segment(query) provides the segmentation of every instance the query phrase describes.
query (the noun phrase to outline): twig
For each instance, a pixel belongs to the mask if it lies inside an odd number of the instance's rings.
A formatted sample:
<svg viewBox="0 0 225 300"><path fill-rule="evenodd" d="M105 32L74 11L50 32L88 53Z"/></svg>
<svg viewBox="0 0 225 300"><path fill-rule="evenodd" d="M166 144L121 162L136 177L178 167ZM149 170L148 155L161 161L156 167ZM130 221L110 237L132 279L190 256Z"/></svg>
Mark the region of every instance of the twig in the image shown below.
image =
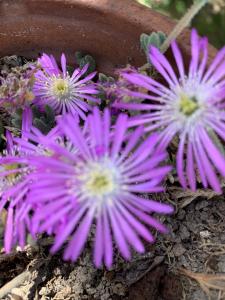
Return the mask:
<svg viewBox="0 0 225 300"><path fill-rule="evenodd" d="M0 299L1 299L5 296L10 293L12 289L17 287L21 285L27 280L28 280L31 275L35 270L39 269L42 265L47 263L48 259L38 260L35 259L28 265L27 270L15 277L10 281L0 288Z"/></svg>
<svg viewBox="0 0 225 300"><path fill-rule="evenodd" d="M9 293L14 288L15 288L20 285L29 278L30 274L31 274L30 271L24 271L24 272L20 274L7 283L1 288L0 289L0 299L1 299Z"/></svg>
<svg viewBox="0 0 225 300"><path fill-rule="evenodd" d="M225 275L223 274L213 274L195 273L190 271L182 268L182 269L179 270L181 274L185 275L197 281L200 286L205 293L210 297L210 291L211 289L225 292Z"/></svg>
<svg viewBox="0 0 225 300"><path fill-rule="evenodd" d="M182 17L169 35L161 47L161 52L163 53L167 51L172 41L176 39L181 33L190 23L197 13L207 4L208 0L198 0L193 3L193 4L189 9L186 14Z"/></svg>
<svg viewBox="0 0 225 300"><path fill-rule="evenodd" d="M191 7L188 10L185 14L178 22L174 28L168 36L160 48L161 52L164 53L167 51L170 46L171 42L177 38L187 26L189 26L190 23L197 13L207 4L209 0L195 0ZM144 72L148 70L151 66L150 62L145 64L139 68L139 72Z"/></svg>

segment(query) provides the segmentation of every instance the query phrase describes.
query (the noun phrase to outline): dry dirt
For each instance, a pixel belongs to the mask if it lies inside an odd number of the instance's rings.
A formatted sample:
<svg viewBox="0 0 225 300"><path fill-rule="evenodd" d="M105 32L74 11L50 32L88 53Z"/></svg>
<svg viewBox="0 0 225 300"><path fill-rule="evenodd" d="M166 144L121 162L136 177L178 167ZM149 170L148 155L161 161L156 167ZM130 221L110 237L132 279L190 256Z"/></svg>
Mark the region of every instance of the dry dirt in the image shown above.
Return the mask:
<svg viewBox="0 0 225 300"><path fill-rule="evenodd" d="M209 298L196 281L187 276L182 274L181 269L186 269L194 273L211 274L225 273L225 202L223 196L215 196L211 198L200 196L196 198L188 205L184 203L191 194L183 192L183 199L181 195L181 190L176 188L163 195L164 199L171 200L177 205L177 213L170 218L166 217L165 222L170 229L170 234L165 236L158 236L156 245L147 246L147 253L143 255L135 255L130 263L124 262L120 257L116 256L116 263L110 272L104 269L96 270L93 266L91 260L91 238L85 252L76 264L66 263L61 260L61 255L50 256L48 251L51 240L44 238L39 240L35 247L28 246L24 252L17 251L9 255L0 254L0 281L1 285L6 283L26 269L28 265L33 270L28 280L18 287L13 289L12 294L3 299L16 299L66 300L73 299L78 300L91 299L108 300L117 300L122 299L137 300L204 300ZM225 286L225 281L221 280L218 290L210 290L211 300L225 299L222 290ZM180 208L181 205L187 206Z"/></svg>

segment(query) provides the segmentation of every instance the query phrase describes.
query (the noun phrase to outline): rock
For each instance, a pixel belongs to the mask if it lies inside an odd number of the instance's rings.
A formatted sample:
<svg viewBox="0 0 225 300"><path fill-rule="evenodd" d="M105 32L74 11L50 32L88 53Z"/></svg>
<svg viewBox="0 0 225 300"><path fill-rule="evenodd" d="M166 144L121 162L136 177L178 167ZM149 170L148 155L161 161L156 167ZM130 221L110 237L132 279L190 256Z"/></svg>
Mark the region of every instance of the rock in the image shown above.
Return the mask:
<svg viewBox="0 0 225 300"><path fill-rule="evenodd" d="M206 300L207 298L205 293L200 289L196 291L195 291L192 296L192 299L190 300Z"/></svg>
<svg viewBox="0 0 225 300"><path fill-rule="evenodd" d="M173 247L172 252L176 258L177 257L182 256L186 251L186 249L181 245L183 244L177 244Z"/></svg>
<svg viewBox="0 0 225 300"><path fill-rule="evenodd" d="M217 264L219 272L224 273L225 273L225 256L223 260L222 260Z"/></svg>
<svg viewBox="0 0 225 300"><path fill-rule="evenodd" d="M118 296L123 296L125 294L125 290L124 285L123 285L120 283L117 284L112 287L112 290L113 294L120 295Z"/></svg>
<svg viewBox="0 0 225 300"><path fill-rule="evenodd" d="M186 239L190 238L190 233L187 228L186 226L182 225L180 227L180 235L182 240L186 240Z"/></svg>
<svg viewBox="0 0 225 300"><path fill-rule="evenodd" d="M201 201L200 201L196 204L195 208L196 210L200 210L210 205L210 202L205 200Z"/></svg>

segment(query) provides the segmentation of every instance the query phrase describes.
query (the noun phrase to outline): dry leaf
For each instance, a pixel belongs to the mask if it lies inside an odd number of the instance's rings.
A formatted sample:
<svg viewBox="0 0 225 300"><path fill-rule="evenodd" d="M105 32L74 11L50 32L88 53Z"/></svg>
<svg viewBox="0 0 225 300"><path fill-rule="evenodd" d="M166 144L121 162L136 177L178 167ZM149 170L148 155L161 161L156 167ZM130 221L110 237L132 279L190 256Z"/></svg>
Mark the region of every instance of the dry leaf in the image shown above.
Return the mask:
<svg viewBox="0 0 225 300"><path fill-rule="evenodd" d="M172 187L167 190L172 194L172 195L175 199L179 201L178 206L179 204L179 208L184 208L197 198L201 196L207 199L210 199L218 195L215 191L208 189L199 189L194 192L188 189L189 190L184 190L181 188L176 187Z"/></svg>
<svg viewBox="0 0 225 300"><path fill-rule="evenodd" d="M204 292L210 297L210 289L212 289L225 292L225 274L213 274L195 273L185 269L180 269L180 273L185 275L197 281Z"/></svg>

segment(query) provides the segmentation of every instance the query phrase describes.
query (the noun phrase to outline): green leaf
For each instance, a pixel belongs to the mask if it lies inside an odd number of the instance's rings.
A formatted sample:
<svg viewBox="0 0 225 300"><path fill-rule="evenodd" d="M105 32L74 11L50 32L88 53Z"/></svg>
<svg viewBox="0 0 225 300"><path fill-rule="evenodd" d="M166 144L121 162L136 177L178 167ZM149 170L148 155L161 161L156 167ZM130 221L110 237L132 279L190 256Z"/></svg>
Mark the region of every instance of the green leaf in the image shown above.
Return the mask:
<svg viewBox="0 0 225 300"><path fill-rule="evenodd" d="M96 69L96 64L95 60L91 55L87 54L82 54L82 52L77 52L75 53L76 61L81 69L82 68L87 64L89 65L87 72L84 75L84 76L89 74L95 71Z"/></svg>
<svg viewBox="0 0 225 300"><path fill-rule="evenodd" d="M41 113L37 106L32 106L33 119L34 118L40 118L41 117Z"/></svg>
<svg viewBox="0 0 225 300"><path fill-rule="evenodd" d="M46 105L44 109L44 111L41 111L35 106L32 107L33 115L33 125L40 130L43 134L47 134L55 125L55 114L53 110L50 106Z"/></svg>
<svg viewBox="0 0 225 300"><path fill-rule="evenodd" d="M2 147L2 143L4 143L4 138L3 140L4 134L4 130L5 132L4 127L4 126L1 120L0 121L0 150Z"/></svg>
<svg viewBox="0 0 225 300"><path fill-rule="evenodd" d="M15 128L20 129L21 129L22 123L22 118L23 110L22 108L18 108L12 115L11 123Z"/></svg>
<svg viewBox="0 0 225 300"><path fill-rule="evenodd" d="M50 123L54 124L55 120L55 114L53 110L50 106L47 105L45 108L46 118L48 121L48 123Z"/></svg>
<svg viewBox="0 0 225 300"><path fill-rule="evenodd" d="M83 56L84 56L82 52L78 51L75 53L75 57L77 62L83 58Z"/></svg>
<svg viewBox="0 0 225 300"><path fill-rule="evenodd" d="M163 44L166 39L166 34L162 33L164 32L159 31L158 33L158 37L160 42L160 46Z"/></svg>
<svg viewBox="0 0 225 300"><path fill-rule="evenodd" d="M102 73L99 73L98 76L99 77L98 80L102 83L114 83L115 81L116 80L112 77L106 75Z"/></svg>
<svg viewBox="0 0 225 300"><path fill-rule="evenodd" d="M33 121L33 125L40 130L43 134L47 134L49 132L49 128L48 128L47 124L45 124L44 120L40 119L34 119Z"/></svg>
<svg viewBox="0 0 225 300"><path fill-rule="evenodd" d="M153 32L149 35L144 33L141 34L140 39L141 48L145 53L147 57L148 62L149 60L149 47L152 45L160 49L161 46L164 42L166 38L166 36L163 32L159 31L160 32Z"/></svg>

